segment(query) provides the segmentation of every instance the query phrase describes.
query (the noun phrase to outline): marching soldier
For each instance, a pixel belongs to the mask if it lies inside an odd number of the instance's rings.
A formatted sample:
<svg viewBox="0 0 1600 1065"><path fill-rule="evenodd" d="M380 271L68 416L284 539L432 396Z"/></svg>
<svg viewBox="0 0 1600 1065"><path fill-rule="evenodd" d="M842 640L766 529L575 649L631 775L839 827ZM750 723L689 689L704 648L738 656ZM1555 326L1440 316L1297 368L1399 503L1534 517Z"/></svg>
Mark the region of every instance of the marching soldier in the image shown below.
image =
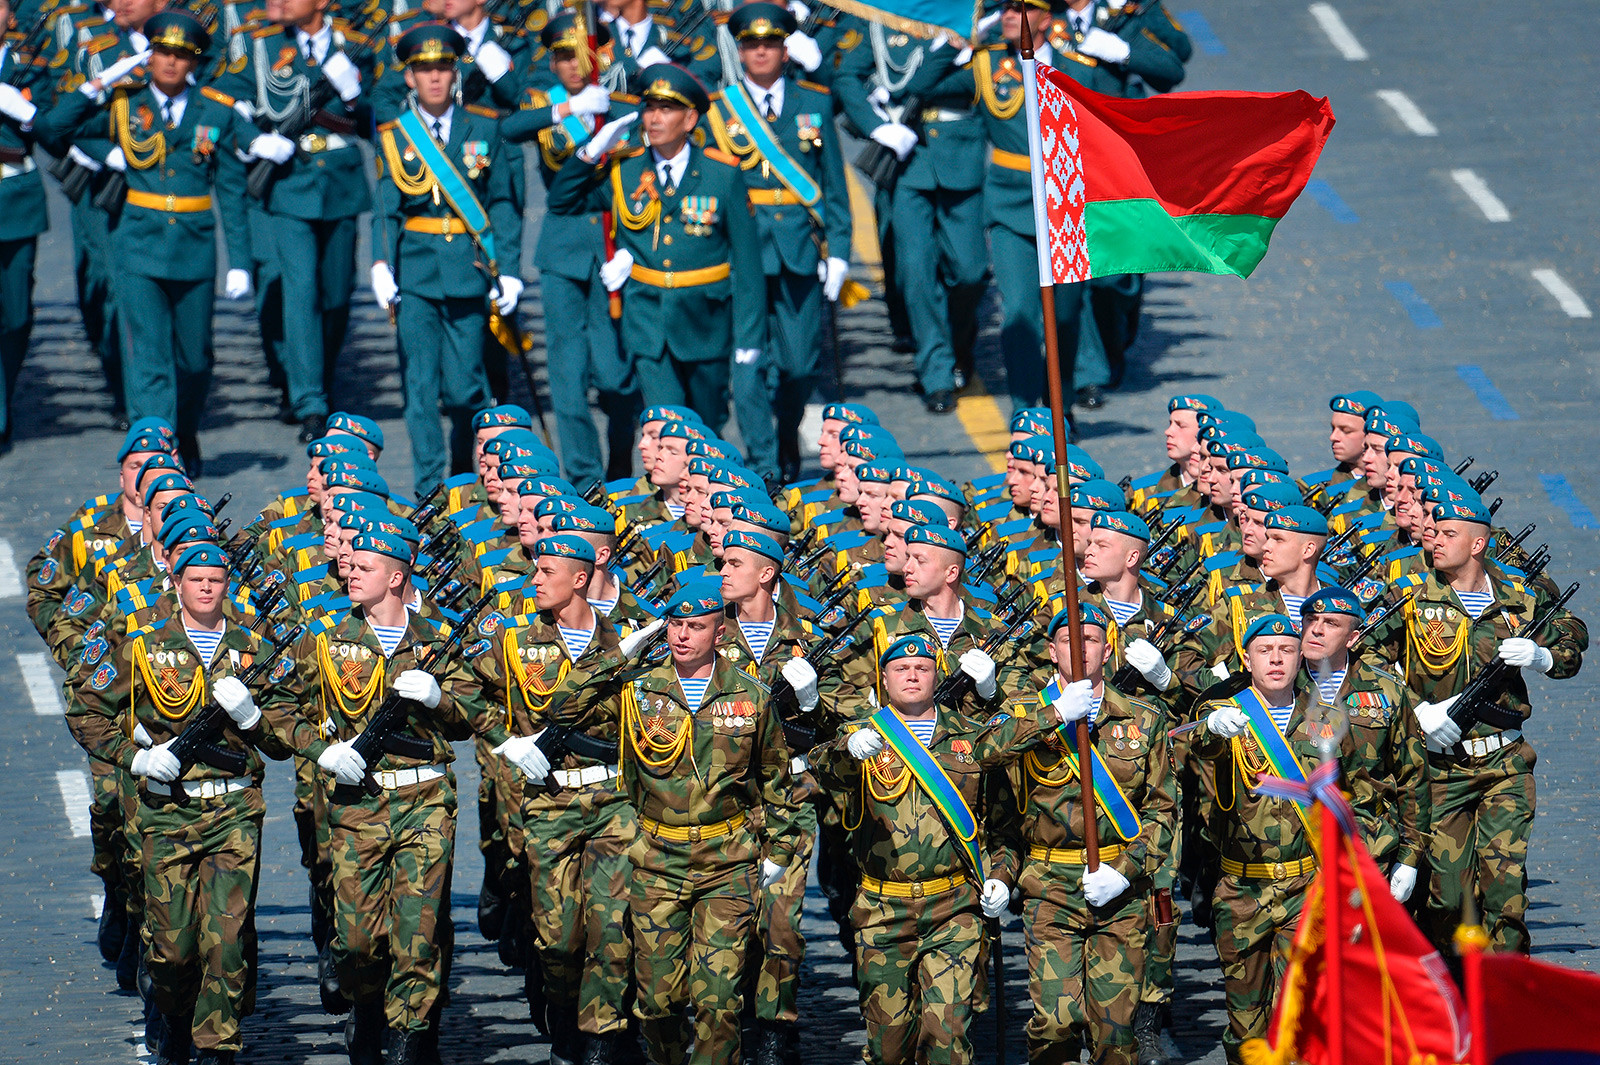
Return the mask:
<svg viewBox="0 0 1600 1065"><path fill-rule="evenodd" d="M49 227L43 184L31 154L38 135L32 128L41 103L49 106L51 91L44 55L19 52L22 35L11 30L12 4L0 1L0 31L5 31L7 47L0 54L0 206L5 221L0 222L0 456L9 451L14 431L10 405L32 333L34 268L38 236Z"/></svg>
<svg viewBox="0 0 1600 1065"><path fill-rule="evenodd" d="M628 116L607 122L564 165L548 187L548 208L554 214L581 214L610 209L616 224L617 252L600 269L606 289L622 293L621 342L638 375L644 404L687 404L714 433L726 423L730 367L734 362L753 363L760 358L766 330L757 232L738 160L720 150L695 146L689 136L711 105L705 89L690 72L669 64L656 64L641 71L643 106L642 132L650 145L609 156L636 118Z"/></svg>
<svg viewBox="0 0 1600 1065"><path fill-rule="evenodd" d="M849 271L851 224L849 197L829 90L816 83L785 78L786 41L797 32L797 20L787 7L769 0L750 0L733 11L727 27L737 41L743 78L724 86L708 116L718 147L740 160L760 235L766 291L767 331L760 359L736 363L732 371L732 389L746 451L757 474L786 484L798 479L801 463L799 424L815 385L825 303L836 302Z"/></svg>
<svg viewBox="0 0 1600 1065"><path fill-rule="evenodd" d="M521 215L512 192L513 172L505 155L493 109L454 103L463 38L448 26L427 23L408 30L395 45L411 94L409 106L379 129L378 205L373 217L373 245L380 250L371 271L373 293L381 309L393 309L406 396L405 405L417 491L426 492L450 474L470 471L474 445L473 415L490 401L482 354L490 304L503 316L514 315L523 284L516 274L521 255ZM441 405L453 424L448 449L438 426Z"/></svg>

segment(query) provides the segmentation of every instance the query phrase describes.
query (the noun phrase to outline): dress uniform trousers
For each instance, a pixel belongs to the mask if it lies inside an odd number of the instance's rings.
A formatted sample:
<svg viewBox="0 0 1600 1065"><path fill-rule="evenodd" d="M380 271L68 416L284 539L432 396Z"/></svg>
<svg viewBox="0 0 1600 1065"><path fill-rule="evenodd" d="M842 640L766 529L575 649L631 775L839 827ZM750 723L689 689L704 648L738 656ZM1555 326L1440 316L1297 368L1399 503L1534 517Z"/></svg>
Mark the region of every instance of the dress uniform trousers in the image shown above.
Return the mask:
<svg viewBox="0 0 1600 1065"><path fill-rule="evenodd" d="M346 338L354 279L357 226L355 217L314 220L274 214L268 216L281 293L283 341L280 355L288 385L290 404L297 419L328 415L334 366Z"/></svg>
<svg viewBox="0 0 1600 1065"><path fill-rule="evenodd" d="M1045 397L1047 385L1044 357L1043 323L1036 242L1032 237L1021 235L1004 226L996 224L989 229L991 255L1002 304L1001 345L1014 410L1039 404ZM1070 405L1087 284L1056 284L1054 303L1063 384Z"/></svg>
<svg viewBox="0 0 1600 1065"><path fill-rule="evenodd" d="M37 237L0 242L0 439L13 428L10 416L11 402L31 337L33 318L32 304Z"/></svg>
<svg viewBox="0 0 1600 1065"><path fill-rule="evenodd" d="M569 482L582 488L596 480L626 476L631 469L634 422L638 400L630 368L622 356L615 324L609 315L609 297L596 272L586 280L578 280L544 269L540 276L552 408L556 418L563 468ZM588 387L597 388L601 410L608 420L606 454L602 460L599 435L588 403Z"/></svg>
<svg viewBox="0 0 1600 1065"><path fill-rule="evenodd" d="M731 391L746 451L757 474L776 477L782 463L799 464L798 428L815 387L824 304L822 284L814 273L801 275L782 270L766 276L768 319L767 341L759 358L751 363L735 363L731 370Z"/></svg>
<svg viewBox="0 0 1600 1065"><path fill-rule="evenodd" d="M112 276L109 219L105 211L93 204L93 185L71 209L70 215L74 242L74 270L79 308L89 344L100 361L115 412L125 410L122 357L122 336L116 320L116 307L111 289Z"/></svg>
<svg viewBox="0 0 1600 1065"><path fill-rule="evenodd" d="M215 279L187 280L143 276L125 266L114 281L125 355L124 377L130 421L155 415L175 426L180 440L195 438L211 382L214 359L212 327Z"/></svg>
<svg viewBox="0 0 1600 1065"><path fill-rule="evenodd" d="M481 357L488 311L483 297L431 299L407 291L399 301L396 316L399 359L405 394L405 419L412 446L415 483L422 492L445 478L447 458L452 471L470 466L473 445L472 414L489 403L489 388ZM440 424L440 407L452 423L448 454Z"/></svg>
<svg viewBox="0 0 1600 1065"><path fill-rule="evenodd" d="M925 394L955 388L956 344L968 346L975 335L978 307L987 267L983 251L983 196L981 188L966 190L909 188L903 185L895 189L891 203L896 262L895 271L916 346L915 369Z"/></svg>

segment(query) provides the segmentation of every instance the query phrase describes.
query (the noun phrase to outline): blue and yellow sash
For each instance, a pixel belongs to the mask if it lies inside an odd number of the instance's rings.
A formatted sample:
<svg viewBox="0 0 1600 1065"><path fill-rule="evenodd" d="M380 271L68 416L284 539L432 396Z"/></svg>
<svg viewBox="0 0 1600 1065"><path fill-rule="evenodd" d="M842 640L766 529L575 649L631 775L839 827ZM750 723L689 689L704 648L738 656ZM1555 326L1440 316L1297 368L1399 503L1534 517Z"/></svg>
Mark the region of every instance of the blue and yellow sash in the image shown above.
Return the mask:
<svg viewBox="0 0 1600 1065"><path fill-rule="evenodd" d="M884 737L888 745L900 757L941 815L953 837L966 854L972 868L981 879L985 876L983 858L978 842L978 826L973 812L958 788L930 752L911 732L899 715L891 707L884 707L871 716L870 722Z"/></svg>
<svg viewBox="0 0 1600 1065"><path fill-rule="evenodd" d="M748 94L744 86L738 83L723 87L723 99L729 111L744 128L745 134L785 187L809 208L816 208L821 198L821 189L807 171L786 152Z"/></svg>
<svg viewBox="0 0 1600 1065"><path fill-rule="evenodd" d="M1134 840L1142 829L1142 822L1133 806L1103 762L1097 749L1091 746L1091 781L1098 807L1111 821L1119 836L1126 842ZM1070 741L1075 727L1062 725L1059 731L1068 741L1061 748L1063 758L1074 774L1078 772L1079 763L1075 745ZM1062 694L1058 677L1052 679L1040 694L1041 710L1054 716L1054 702Z"/></svg>
<svg viewBox="0 0 1600 1065"><path fill-rule="evenodd" d="M479 244L487 260L491 274L497 274L495 247L487 213L464 177L457 171L442 148L427 130L415 108L410 108L399 117L396 126L412 148L450 206Z"/></svg>
<svg viewBox="0 0 1600 1065"><path fill-rule="evenodd" d="M1265 702L1252 686L1238 694L1236 700L1248 719L1250 732L1266 758L1272 774L1303 786L1307 780L1307 775L1285 737L1271 717Z"/></svg>
<svg viewBox="0 0 1600 1065"><path fill-rule="evenodd" d="M571 140L574 146L582 146L593 134L584 124L580 117L569 112L560 124ZM550 88L547 93L552 109L570 99L570 95L560 84Z"/></svg>

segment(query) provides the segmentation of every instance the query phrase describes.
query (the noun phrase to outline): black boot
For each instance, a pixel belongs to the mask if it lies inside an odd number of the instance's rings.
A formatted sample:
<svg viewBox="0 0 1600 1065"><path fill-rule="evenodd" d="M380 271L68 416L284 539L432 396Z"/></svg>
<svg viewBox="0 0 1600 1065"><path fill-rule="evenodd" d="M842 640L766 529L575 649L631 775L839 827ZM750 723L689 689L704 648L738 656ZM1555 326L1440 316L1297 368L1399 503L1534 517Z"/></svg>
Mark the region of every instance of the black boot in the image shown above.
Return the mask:
<svg viewBox="0 0 1600 1065"><path fill-rule="evenodd" d="M478 899L477 908L477 920L480 932L486 940L495 941L501 938L505 919L505 900L501 892L498 875L487 862L485 872Z"/></svg>
<svg viewBox="0 0 1600 1065"><path fill-rule="evenodd" d="M579 1030L575 1014L567 1010L551 1007L549 1011L549 1035L551 1042L549 1058L550 1065L576 1065L582 1049L582 1036Z"/></svg>
<svg viewBox="0 0 1600 1065"><path fill-rule="evenodd" d="M105 895L97 931L97 946L104 960L109 963L116 963L120 958L128 924L124 896L122 890L108 890Z"/></svg>
<svg viewBox="0 0 1600 1065"><path fill-rule="evenodd" d="M311 913L311 935L315 947L320 951L325 947L331 938L332 924L331 900L327 891L313 879L309 889L309 902Z"/></svg>
<svg viewBox="0 0 1600 1065"><path fill-rule="evenodd" d="M784 1022L758 1021L753 1059L754 1065L786 1065L786 1050L789 1043L789 1035L792 1025Z"/></svg>
<svg viewBox="0 0 1600 1065"><path fill-rule="evenodd" d="M333 957L331 944L323 947L318 956L318 985L319 995L323 1009L332 1016L343 1015L351 1009L350 1001L342 994L339 978Z"/></svg>
<svg viewBox="0 0 1600 1065"><path fill-rule="evenodd" d="M125 930L116 964L116 975L119 988L123 991L132 991L140 987L139 975L142 965L142 944L139 923L131 921L125 921Z"/></svg>
<svg viewBox="0 0 1600 1065"><path fill-rule="evenodd" d="M388 1065L421 1065L421 1056L425 1031L417 1029L390 1029Z"/></svg>
<svg viewBox="0 0 1600 1065"><path fill-rule="evenodd" d="M383 1065L384 1038L386 1029L384 1012L381 1000L356 1004L347 1019L345 1026L345 1043L351 1065Z"/></svg>
<svg viewBox="0 0 1600 1065"><path fill-rule="evenodd" d="M419 1059L420 1065L442 1065L439 1049L442 1015L442 1005L436 1002L435 1006L431 1009L427 1018L428 1026L424 1032Z"/></svg>
<svg viewBox="0 0 1600 1065"><path fill-rule="evenodd" d="M166 1029L166 1021L163 1015L147 1000L144 1007L144 1044L148 1051L153 1054L157 1052L165 1037Z"/></svg>
<svg viewBox="0 0 1600 1065"><path fill-rule="evenodd" d="M1153 1002L1141 1002L1136 1008L1134 1027L1139 1049L1138 1059L1139 1065L1166 1065L1167 1059L1161 1042L1161 1004Z"/></svg>
<svg viewBox="0 0 1600 1065"><path fill-rule="evenodd" d="M157 1065L189 1065L192 1048L192 1040L191 1036L193 1020L192 1013L180 1016L170 1015L164 1017L164 1031L160 1040L156 1056Z"/></svg>
<svg viewBox="0 0 1600 1065"><path fill-rule="evenodd" d="M235 1059L235 1052L230 1050L206 1049L198 1051L195 1061L195 1065L234 1065Z"/></svg>
<svg viewBox="0 0 1600 1065"><path fill-rule="evenodd" d="M525 956L524 981L524 992L529 1008L530 1018L541 1035L550 1036L552 1032L548 1017L548 1003L546 997L542 967L536 950L528 949Z"/></svg>
<svg viewBox="0 0 1600 1065"><path fill-rule="evenodd" d="M587 1036L581 1065L617 1065L617 1037L615 1033L591 1034Z"/></svg>

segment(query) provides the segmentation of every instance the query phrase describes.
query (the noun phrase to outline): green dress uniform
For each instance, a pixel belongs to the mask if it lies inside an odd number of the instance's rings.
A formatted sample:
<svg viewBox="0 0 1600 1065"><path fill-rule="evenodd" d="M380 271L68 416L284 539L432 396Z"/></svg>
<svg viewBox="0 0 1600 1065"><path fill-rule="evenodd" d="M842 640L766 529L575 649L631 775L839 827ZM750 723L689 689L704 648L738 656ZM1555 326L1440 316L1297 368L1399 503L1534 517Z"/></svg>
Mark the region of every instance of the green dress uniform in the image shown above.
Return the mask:
<svg viewBox="0 0 1600 1065"><path fill-rule="evenodd" d="M866 29L868 41L847 53L833 86L849 122L868 136L884 122L869 97L877 88L889 93L888 112L921 132L921 139L902 166L889 198L896 280L916 346L915 366L921 390L928 396L955 389L958 358L968 360L976 339L978 306L989 265L983 241L984 126L972 107L971 91L916 97L910 83L925 65L938 59L928 51L929 43L872 23ZM899 113L914 96L921 109L917 114Z"/></svg>
<svg viewBox="0 0 1600 1065"><path fill-rule="evenodd" d="M800 467L799 425L816 384L826 301L818 271L828 258L850 259L851 221L849 194L829 89L814 83L783 78L766 90L745 79L719 93L708 116L719 149L739 159L757 222L765 286L767 328L760 359L732 367L732 392L742 440L754 471L769 479ZM767 6L793 20L786 10L773 3ZM730 101L737 95L738 112ZM745 128L752 120L759 128Z"/></svg>
<svg viewBox="0 0 1600 1065"><path fill-rule="evenodd" d="M490 281L482 266L486 254L465 230L463 215L452 204L451 181L469 188L489 226L496 265L514 277L521 254L521 217L512 194L512 172L492 109L468 105L451 108L440 120L449 127L441 150L453 173L434 173L397 119L379 128L378 204L373 217L373 245L390 265L401 294L396 309L397 338L406 397L406 421L412 445L414 484L420 493L471 464L473 442L472 415L490 402L483 361ZM447 452L439 420L441 406L453 424ZM436 118L414 108L422 129L432 131ZM438 196L440 185L451 196Z"/></svg>
<svg viewBox="0 0 1600 1065"><path fill-rule="evenodd" d="M758 235L744 178L735 158L715 149L702 149L691 142L685 145L680 180L671 188L661 185L654 149L631 149L593 166L574 153L555 176L546 193L551 214L580 215L611 210L616 228L617 249L629 251L634 261L630 278L622 287L622 346L638 377L644 405L686 405L694 409L708 428L718 432L727 420L728 381L735 350L760 351L765 340L766 320Z"/></svg>
<svg viewBox="0 0 1600 1065"><path fill-rule="evenodd" d="M257 253L275 261L282 306L282 361L293 416L318 431L329 412L328 394L336 361L346 339L354 281L358 216L373 206L359 140L371 121L369 105L360 97L348 105L338 98L317 113L313 129L300 138L295 156L278 168L261 208L255 235L264 245ZM306 100L330 51L353 55L364 86L371 82L371 53L361 48L366 39L348 23L327 20L318 35L308 36L292 27L269 24L239 31L247 37L241 58L230 61L215 82L217 90L251 105L258 120L280 121Z"/></svg>
<svg viewBox="0 0 1600 1065"><path fill-rule="evenodd" d="M0 452L12 438L11 402L32 334L34 269L38 236L49 227L43 182L31 155L37 134L11 116L0 116ZM0 53L0 81L33 99L41 114L49 105L49 78L44 59L16 54L21 35L14 32L7 35L5 48Z"/></svg>
<svg viewBox="0 0 1600 1065"><path fill-rule="evenodd" d="M231 263L249 262L248 219L236 208L243 195L243 170L232 162L233 152L246 148L255 133L232 109L233 100L211 88L191 87L173 99L149 84L118 86L105 107L80 92L66 93L44 121L64 139L101 136L109 113L110 139L124 150L128 195L110 230L111 249L118 267L115 279L120 325L124 333L124 382L129 417L157 416L175 425L184 454L198 454L195 443L211 382L214 353L212 324L217 266L213 189L222 206L220 216Z"/></svg>

